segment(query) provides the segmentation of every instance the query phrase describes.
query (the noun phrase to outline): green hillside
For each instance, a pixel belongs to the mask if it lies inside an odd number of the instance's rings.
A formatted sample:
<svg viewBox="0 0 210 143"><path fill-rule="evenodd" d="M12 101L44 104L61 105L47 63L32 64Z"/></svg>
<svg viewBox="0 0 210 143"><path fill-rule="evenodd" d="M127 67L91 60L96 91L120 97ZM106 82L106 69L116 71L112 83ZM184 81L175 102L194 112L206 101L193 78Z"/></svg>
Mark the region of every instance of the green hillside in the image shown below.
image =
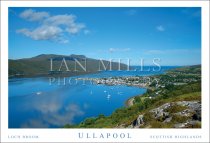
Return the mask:
<svg viewBox="0 0 210 143"><path fill-rule="evenodd" d="M150 76L151 79L155 79L159 81L159 85L158 86L152 83L148 87L147 92L142 95L136 96L133 99L133 103L127 107L123 107L114 111L110 116L105 116L102 114L97 117L88 118L79 124L77 125L72 125L66 124L65 127L68 128L201 128L201 74L195 74L195 67L181 67L183 68L171 70L165 74L160 75ZM196 73L201 73L201 66L196 66ZM181 70L184 74L180 74ZM135 79L139 80L138 78Z"/></svg>
<svg viewBox="0 0 210 143"><path fill-rule="evenodd" d="M73 54L69 56L48 54L48 55L43 54L35 57L22 59L14 60L9 60L9 76L12 77L16 76L14 77L20 76L18 77L25 76L23 77L30 76L45 76L49 75L50 67L50 59L53 59L53 67L54 73L51 72L51 74L56 74L60 73L62 75L77 75L91 73L98 72L99 68L99 60L88 58L83 55L73 55ZM62 66L61 71L63 72L56 72L54 71L58 71L61 65L63 58L65 58L67 64L70 71L66 73L66 69L65 66ZM86 71L84 71L77 63L77 70L79 71L75 71L75 59L79 61L84 67L85 63L84 59L86 59ZM118 63L114 62L112 62L112 70L117 70L119 65ZM128 65L122 64L121 65L121 69L126 69ZM104 60L103 61L105 66L109 64L109 62Z"/></svg>

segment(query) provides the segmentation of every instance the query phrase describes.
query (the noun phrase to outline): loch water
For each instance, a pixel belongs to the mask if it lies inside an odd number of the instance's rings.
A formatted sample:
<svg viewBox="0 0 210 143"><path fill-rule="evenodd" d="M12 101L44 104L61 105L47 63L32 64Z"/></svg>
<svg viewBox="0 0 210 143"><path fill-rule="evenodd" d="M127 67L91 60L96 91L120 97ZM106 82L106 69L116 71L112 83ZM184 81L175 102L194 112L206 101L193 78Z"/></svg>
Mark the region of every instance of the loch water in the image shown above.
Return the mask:
<svg viewBox="0 0 210 143"><path fill-rule="evenodd" d="M134 67L137 69L132 71L104 71L99 73L72 77L68 77L66 81L71 81L64 84L62 84L62 80L58 85L58 79L55 78L55 81L52 83L49 82L49 77L29 78L15 78L9 79L9 83L8 98L9 104L8 109L9 113L9 128L62 128L66 124L77 124L89 117L95 117L100 114L109 115L118 108L125 106L126 100L133 96L140 95L146 92L146 88L141 88L122 85L109 86L107 85L97 85L87 81L80 81L76 78L82 77L95 78L123 76L141 76L159 74L163 74L167 70L175 67L164 66L160 71L139 71L139 67Z"/></svg>

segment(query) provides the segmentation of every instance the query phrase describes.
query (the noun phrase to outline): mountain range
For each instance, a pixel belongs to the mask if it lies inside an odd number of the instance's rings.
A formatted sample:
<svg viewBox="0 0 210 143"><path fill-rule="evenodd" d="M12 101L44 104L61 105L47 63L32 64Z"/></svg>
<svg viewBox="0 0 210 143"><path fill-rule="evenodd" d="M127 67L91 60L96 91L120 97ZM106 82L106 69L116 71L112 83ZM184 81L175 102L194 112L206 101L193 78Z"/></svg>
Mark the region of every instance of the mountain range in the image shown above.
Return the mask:
<svg viewBox="0 0 210 143"><path fill-rule="evenodd" d="M46 54L42 54L37 56L29 58L18 59L14 60L15 59L9 59L9 77L28 77L39 76L60 75L66 75L70 76L77 75L92 73L95 73L99 71L99 66L101 70L104 70L102 63L102 61L106 67L107 65L108 70L110 66L110 62L105 60L99 61L101 60L89 58L83 55L78 55L72 54L68 56L69 55L64 55ZM111 63L112 70L117 70L119 67L119 63L115 62ZM127 65L120 63L120 67L122 71L123 70L127 68ZM79 64L74 61L78 61L84 68L85 64L85 59L86 61L86 71L84 71ZM66 62L67 65L69 70L67 73L67 69L65 65L65 62ZM51 58L52 60L52 70L51 67ZM75 64L76 66L77 71L75 71ZM66 59L64 63L63 59Z"/></svg>

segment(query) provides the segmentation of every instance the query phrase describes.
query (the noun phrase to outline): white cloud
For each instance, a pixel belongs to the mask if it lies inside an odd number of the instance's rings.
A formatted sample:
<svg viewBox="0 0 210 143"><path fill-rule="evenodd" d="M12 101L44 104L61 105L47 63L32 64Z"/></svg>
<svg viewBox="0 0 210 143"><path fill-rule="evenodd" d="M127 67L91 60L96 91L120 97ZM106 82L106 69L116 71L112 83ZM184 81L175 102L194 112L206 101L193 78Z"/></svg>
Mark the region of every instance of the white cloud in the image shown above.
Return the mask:
<svg viewBox="0 0 210 143"><path fill-rule="evenodd" d="M21 13L20 16L22 18L29 21L38 22L39 26L33 29L23 28L16 31L18 33L20 33L35 40L50 40L61 43L68 43L69 41L65 35L68 34L72 35L77 34L83 30L86 26L85 24L76 22L76 16L71 14L59 15L50 16L50 14L46 12L36 12L36 11L32 9L28 9ZM88 34L90 31L84 30L84 34Z"/></svg>
<svg viewBox="0 0 210 143"><path fill-rule="evenodd" d="M56 25L54 26L63 25L70 25L75 23L76 16L75 16L71 14L70 15L64 14L66 15L58 15L52 16L48 18L44 21L44 24L51 25Z"/></svg>
<svg viewBox="0 0 210 143"><path fill-rule="evenodd" d="M48 25L61 26L61 25L66 26L66 30L65 28L66 32L67 32L71 34L76 34L80 32L84 27L85 29L85 24L81 23L77 23L75 22L76 18L76 16L71 14L70 15L64 14L66 15L58 15L47 18L44 22L44 24Z"/></svg>
<svg viewBox="0 0 210 143"><path fill-rule="evenodd" d="M67 29L66 27L66 31L70 33L71 34L76 34L80 32L84 27L85 29L85 25L80 23L78 24L72 23L74 24L71 24Z"/></svg>
<svg viewBox="0 0 210 143"><path fill-rule="evenodd" d="M20 15L20 17L29 21L39 21L44 19L45 18L49 17L49 13L45 12L37 12L31 9L30 9L23 11Z"/></svg>
<svg viewBox="0 0 210 143"><path fill-rule="evenodd" d="M161 32L165 31L165 28L161 25L160 25L156 27L157 30Z"/></svg>
<svg viewBox="0 0 210 143"><path fill-rule="evenodd" d="M109 51L110 53L117 52L126 52L132 50L129 48L110 48Z"/></svg>
<svg viewBox="0 0 210 143"><path fill-rule="evenodd" d="M35 40L48 40L55 39L59 37L59 34L61 34L62 30L61 28L54 26L44 26L46 25L39 27L33 30L26 29L26 28L18 30L17 29L17 33L22 33L22 34Z"/></svg>

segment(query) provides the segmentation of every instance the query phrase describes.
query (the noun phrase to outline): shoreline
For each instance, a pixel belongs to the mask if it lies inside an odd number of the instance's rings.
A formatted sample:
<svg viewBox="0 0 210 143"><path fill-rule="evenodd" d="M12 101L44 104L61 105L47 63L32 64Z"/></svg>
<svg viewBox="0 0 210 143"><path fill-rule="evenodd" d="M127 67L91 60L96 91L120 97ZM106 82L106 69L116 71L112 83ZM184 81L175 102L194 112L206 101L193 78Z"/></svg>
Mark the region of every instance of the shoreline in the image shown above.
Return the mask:
<svg viewBox="0 0 210 143"><path fill-rule="evenodd" d="M128 98L125 102L124 105L125 103L125 107L130 107L134 105L134 103L133 103L135 99L134 98L138 96L142 96L144 93L142 94L136 95ZM145 94L147 92L146 90ZM147 88L146 87L146 89L147 89Z"/></svg>
<svg viewBox="0 0 210 143"><path fill-rule="evenodd" d="M130 107L134 105L133 101L134 103L134 98L137 96L134 96L129 98L125 101L125 106L128 107ZM140 95L136 95L138 96Z"/></svg>
<svg viewBox="0 0 210 143"><path fill-rule="evenodd" d="M8 79L19 78L39 78L54 77L74 77L83 75L96 74L100 72L80 72L80 74L77 74L73 72L72 73L58 74L50 74L46 73L40 74L36 74L32 75L34 74L24 75L17 76L15 75L8 75Z"/></svg>

